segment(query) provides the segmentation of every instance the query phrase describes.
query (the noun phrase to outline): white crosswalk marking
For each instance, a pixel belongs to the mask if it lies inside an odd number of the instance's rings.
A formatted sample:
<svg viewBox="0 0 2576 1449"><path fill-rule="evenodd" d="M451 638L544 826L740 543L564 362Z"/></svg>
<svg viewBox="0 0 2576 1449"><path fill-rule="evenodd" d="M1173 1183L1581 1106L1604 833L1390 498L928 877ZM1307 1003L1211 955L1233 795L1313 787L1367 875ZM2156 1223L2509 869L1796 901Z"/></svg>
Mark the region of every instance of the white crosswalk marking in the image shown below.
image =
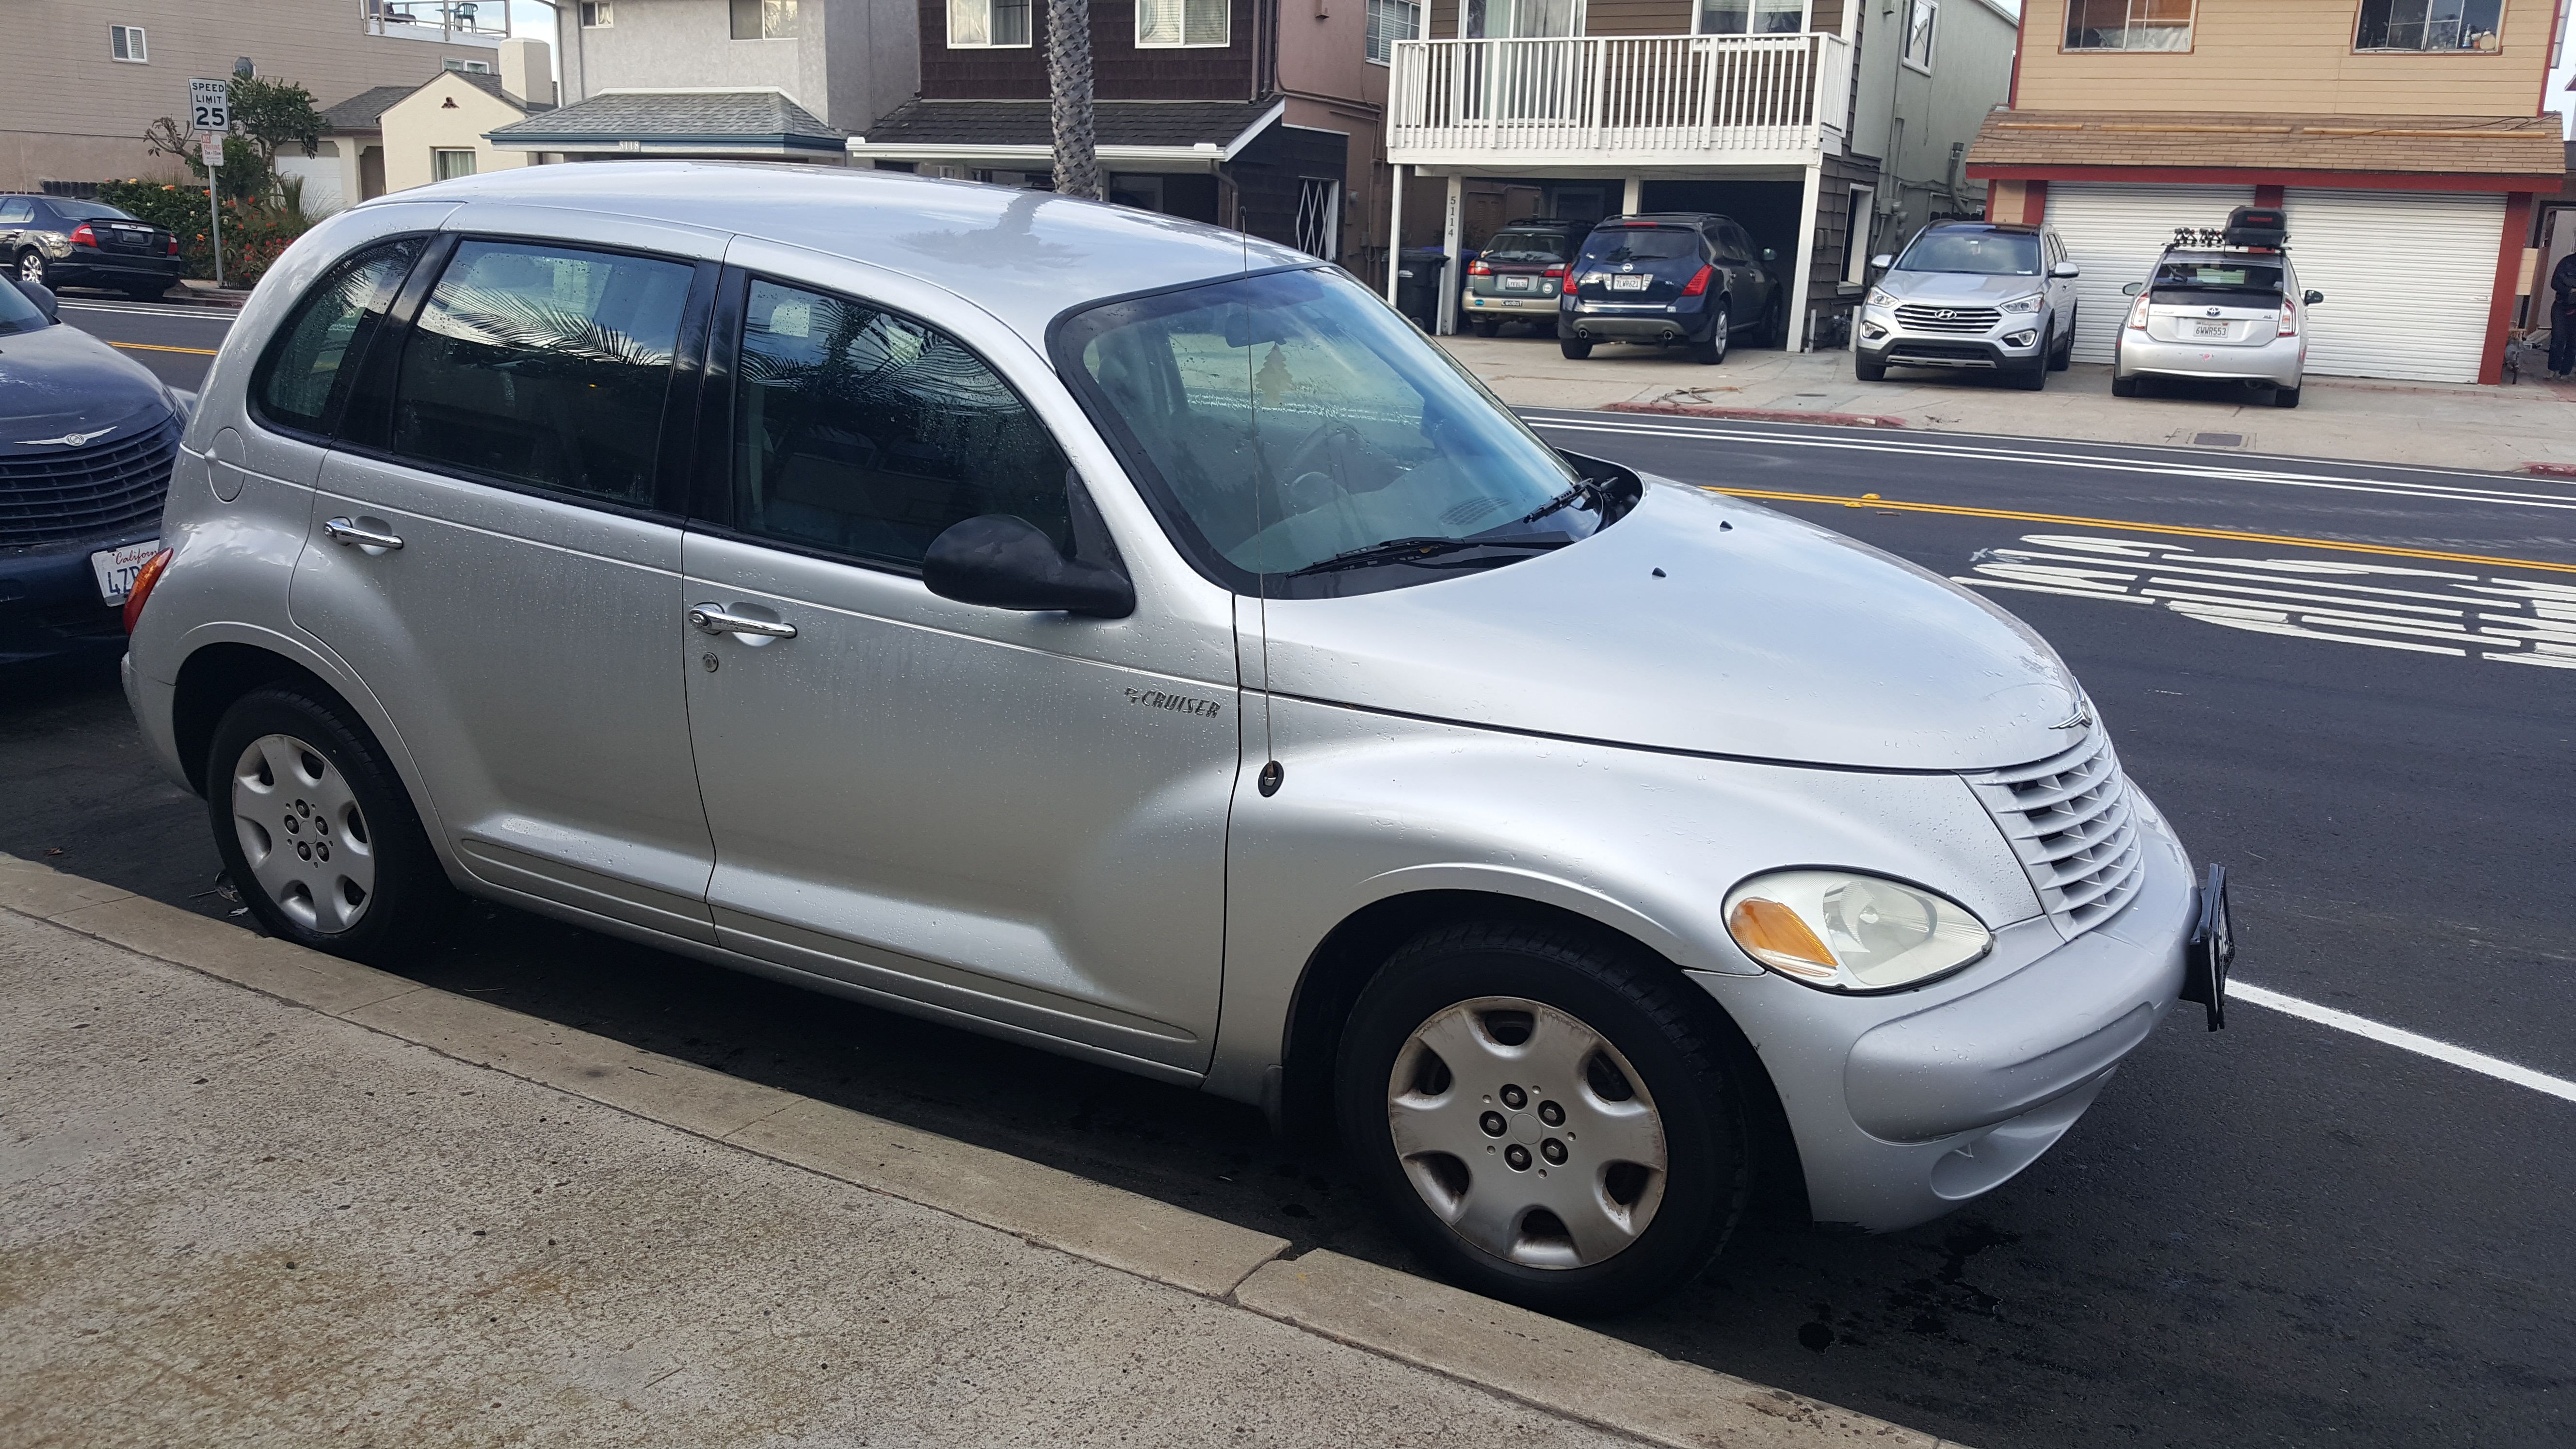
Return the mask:
<svg viewBox="0 0 2576 1449"><path fill-rule="evenodd" d="M2020 538L2021 547L1981 549L1971 560L1972 573L1954 579L1979 588L2043 593L2154 607L2217 626L2336 643L2576 670L2576 584L2477 575L2466 572L2325 560L2256 558L2212 554L2174 543L2103 536L2034 533Z"/></svg>

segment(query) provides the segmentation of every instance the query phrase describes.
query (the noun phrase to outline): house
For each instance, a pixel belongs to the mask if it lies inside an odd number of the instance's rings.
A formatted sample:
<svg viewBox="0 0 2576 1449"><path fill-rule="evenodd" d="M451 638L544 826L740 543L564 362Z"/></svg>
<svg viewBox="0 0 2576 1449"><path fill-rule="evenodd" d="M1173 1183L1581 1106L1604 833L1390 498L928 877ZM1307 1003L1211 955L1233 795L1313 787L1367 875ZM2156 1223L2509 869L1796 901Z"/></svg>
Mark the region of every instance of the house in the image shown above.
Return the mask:
<svg viewBox="0 0 2576 1449"><path fill-rule="evenodd" d="M463 66L441 69L424 82L375 87L322 110L326 131L312 158L286 153L279 157L279 173L303 178L303 200L308 213L322 215L375 196L457 176L529 164L527 152L494 147L484 136L493 129L554 109L549 46L523 36L506 42L497 53L498 71Z"/></svg>
<svg viewBox="0 0 2576 1449"><path fill-rule="evenodd" d="M1090 10L1098 156L1111 200L1240 229L1364 270L1381 265L1371 245L1385 235L1380 129L1386 91L1388 16L1413 8L1391 0L1304 0L1292 5L1246 0L1093 0ZM918 0L919 84L917 97L857 130L846 149L855 164L1042 188L1052 184L1052 143L1047 97L1047 7L1035 0Z"/></svg>
<svg viewBox="0 0 2576 1449"><path fill-rule="evenodd" d="M2218 225L2235 205L2281 206L2288 216L2290 254L2302 285L2326 295L2308 316L2308 370L2328 375L2497 383L2524 276L2534 197L2560 192L2566 168L2560 117L2540 110L2562 17L2556 0L2027 0L2011 108L1990 117L1968 156L1967 174L1988 182L1991 216L2053 225L2082 270L2076 356L2104 362L2128 305L2120 288L2141 278L2177 227Z"/></svg>
<svg viewBox="0 0 2576 1449"><path fill-rule="evenodd" d="M1981 213L1983 200L1960 161L1984 114L2008 95L2016 18L1992 0L1432 0L1390 49L1387 159L1403 192L1389 240L1404 246L1439 245L1454 256L1503 221L1529 215L1588 221L1618 212L1693 210L1726 213L1781 259L1799 305L1785 321L1792 349L1838 334L1861 290L1867 255L1936 217ZM1444 298L1441 331L1455 328L1455 295Z"/></svg>
<svg viewBox="0 0 2576 1449"><path fill-rule="evenodd" d="M242 5L210 6L195 0L16 0L7 11L9 58L0 94L0 191L141 176L173 181L185 174L176 158L148 153L142 137L159 117L188 118L189 79L229 77L246 65L256 74L301 84L318 99L349 96L373 86L412 85L449 64L490 69L510 30L507 0L264 0Z"/></svg>
<svg viewBox="0 0 2576 1449"><path fill-rule="evenodd" d="M586 161L636 156L759 159L844 165L847 136L911 97L918 71L915 0L566 0L556 5L563 48L561 110L497 128L489 138L495 148L551 159Z"/></svg>

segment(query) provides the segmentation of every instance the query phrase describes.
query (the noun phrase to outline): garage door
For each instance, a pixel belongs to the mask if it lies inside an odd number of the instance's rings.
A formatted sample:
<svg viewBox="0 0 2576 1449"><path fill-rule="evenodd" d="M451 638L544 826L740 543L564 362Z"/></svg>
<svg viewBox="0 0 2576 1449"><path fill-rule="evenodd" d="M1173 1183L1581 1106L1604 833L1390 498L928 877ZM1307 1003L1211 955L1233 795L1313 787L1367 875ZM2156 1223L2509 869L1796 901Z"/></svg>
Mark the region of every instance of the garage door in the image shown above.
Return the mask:
<svg viewBox="0 0 2576 1449"><path fill-rule="evenodd" d="M2059 234L2082 274L2076 282L2079 305L2075 359L2089 362L2110 363L2114 336L2132 304L2121 288L2144 279L2178 227L2221 226L2234 207L2253 203L2252 187L2203 187L2051 182L2046 193L2046 223Z"/></svg>
<svg viewBox="0 0 2576 1449"><path fill-rule="evenodd" d="M2292 188L2285 193L2291 257L2302 287L2323 292L2328 300L2309 314L2307 369L2320 374L2474 383L2484 348L2504 216L2501 194L2453 194Z"/></svg>

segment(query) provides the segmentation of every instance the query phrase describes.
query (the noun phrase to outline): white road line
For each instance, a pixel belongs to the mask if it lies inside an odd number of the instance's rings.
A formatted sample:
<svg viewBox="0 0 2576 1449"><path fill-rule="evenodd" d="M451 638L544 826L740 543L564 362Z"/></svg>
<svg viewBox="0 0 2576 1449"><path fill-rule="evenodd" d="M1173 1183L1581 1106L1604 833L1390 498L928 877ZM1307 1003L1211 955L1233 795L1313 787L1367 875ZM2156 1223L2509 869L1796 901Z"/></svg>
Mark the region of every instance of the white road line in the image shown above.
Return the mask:
<svg viewBox="0 0 2576 1449"><path fill-rule="evenodd" d="M2338 1029L2571 1102L2576 1102L2576 1084L2483 1053L2236 980L2227 986L2228 1000L2248 1003Z"/></svg>
<svg viewBox="0 0 2576 1449"><path fill-rule="evenodd" d="M160 306L135 304L129 305L59 300L59 310L145 316L169 319L216 321L229 328L236 316L232 312L182 305Z"/></svg>

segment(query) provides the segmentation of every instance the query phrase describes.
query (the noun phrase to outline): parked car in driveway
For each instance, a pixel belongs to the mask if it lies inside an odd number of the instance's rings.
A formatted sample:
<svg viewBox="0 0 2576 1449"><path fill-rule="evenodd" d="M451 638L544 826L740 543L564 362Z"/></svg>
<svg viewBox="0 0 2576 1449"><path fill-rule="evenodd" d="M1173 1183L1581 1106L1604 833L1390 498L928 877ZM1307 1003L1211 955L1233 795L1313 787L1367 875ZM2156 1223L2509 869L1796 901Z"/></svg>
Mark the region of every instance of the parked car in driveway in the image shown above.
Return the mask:
<svg viewBox="0 0 2576 1449"><path fill-rule="evenodd" d="M1898 257L1882 254L1871 262L1879 275L1864 296L1853 344L1855 377L1862 381L1882 380L1889 366L2004 373L2026 390L2044 389L2048 372L2066 368L2071 360L2078 311L2073 282L2080 272L2053 231L2027 225L1964 221L1926 226Z"/></svg>
<svg viewBox="0 0 2576 1449"><path fill-rule="evenodd" d="M59 323L52 294L40 285L0 282L0 665L117 647L124 639L120 610L137 573L158 550L158 523L189 400L162 384L149 371L83 331Z"/></svg>
<svg viewBox="0 0 2576 1449"><path fill-rule="evenodd" d="M1758 247L1740 225L1723 216L1705 213L1660 213L1614 217L1599 224L1586 237L1560 301L1557 329L1563 356L1582 360L1599 341L1687 346L1698 363L1719 364L1737 335L1750 335L1766 346L1782 345L1786 327L1786 288L1768 268L1778 259L1772 249Z"/></svg>
<svg viewBox="0 0 2576 1449"><path fill-rule="evenodd" d="M0 195L0 257L5 257L15 279L51 287L76 286L120 290L141 301L159 297L181 280L183 266L176 236L104 203L24 193Z"/></svg>
<svg viewBox="0 0 2576 1449"><path fill-rule="evenodd" d="M1484 251L1468 265L1464 302L1468 320L1476 335L1493 338L1508 321L1526 321L1553 334L1561 293L1577 250L1590 228L1587 223L1529 218L1511 223L1488 239Z"/></svg>
<svg viewBox="0 0 2576 1449"><path fill-rule="evenodd" d="M1687 1281L1764 1190L1834 1223L1887 1231L1934 1218L2019 1173L2065 1133L2185 988L2198 885L2166 821L2127 780L2092 704L2045 641L1965 590L1800 520L1550 447L1372 293L1327 263L1236 234L1064 197L880 172L642 162L487 174L360 203L300 239L263 279L211 374L163 524L173 556L139 604L125 681L145 737L170 774L204 796L225 869L264 928L307 947L380 960L420 946L456 889L737 968L1262 1105L1291 1129L1336 1127L1372 1193L1425 1257L1476 1289L1553 1310L1607 1310Z"/></svg>
<svg viewBox="0 0 2576 1449"><path fill-rule="evenodd" d="M2269 390L2275 407L2296 408L2302 395L2306 344L2303 311L2326 300L2323 293L2301 288L2278 225L2259 229L2266 246L2226 245L2227 236L2197 236L2164 249L2147 279L2122 288L2135 301L2114 343L2112 394L2134 398L2147 379L2160 377L2237 382Z"/></svg>

